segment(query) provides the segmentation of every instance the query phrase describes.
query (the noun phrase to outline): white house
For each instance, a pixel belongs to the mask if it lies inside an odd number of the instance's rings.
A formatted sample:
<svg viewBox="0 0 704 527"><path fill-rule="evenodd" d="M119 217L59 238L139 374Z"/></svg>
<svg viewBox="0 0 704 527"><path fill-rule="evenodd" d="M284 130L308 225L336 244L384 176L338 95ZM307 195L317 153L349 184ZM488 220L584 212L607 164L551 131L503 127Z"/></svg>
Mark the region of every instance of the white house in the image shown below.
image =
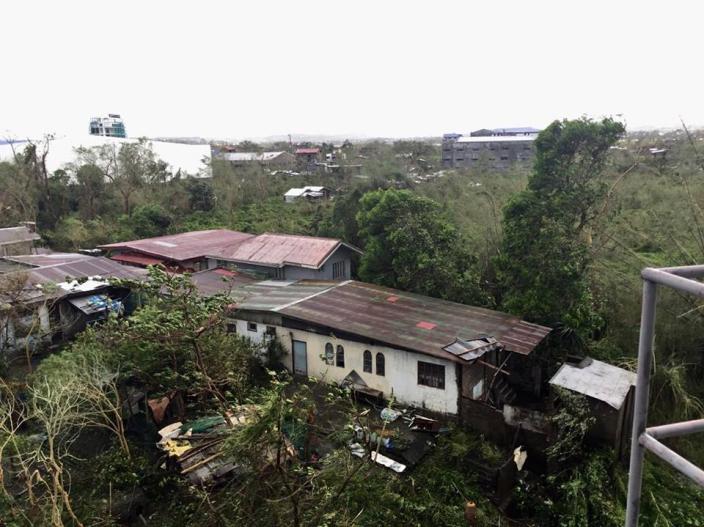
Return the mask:
<svg viewBox="0 0 704 527"><path fill-rule="evenodd" d="M270 281L244 285L234 292L237 308L231 315L229 329L260 343L276 335L286 351L282 362L292 373L319 378L332 383L349 385L356 391L450 415L460 415L469 400L485 405L491 402L494 408L512 402L517 389L532 390L539 375L528 356L549 332L549 328L527 323L512 315L431 298L355 281L332 283L302 280L298 282ZM508 374L505 368L511 364L515 366L511 388L503 377ZM530 372L525 375L516 375L521 371Z"/></svg>

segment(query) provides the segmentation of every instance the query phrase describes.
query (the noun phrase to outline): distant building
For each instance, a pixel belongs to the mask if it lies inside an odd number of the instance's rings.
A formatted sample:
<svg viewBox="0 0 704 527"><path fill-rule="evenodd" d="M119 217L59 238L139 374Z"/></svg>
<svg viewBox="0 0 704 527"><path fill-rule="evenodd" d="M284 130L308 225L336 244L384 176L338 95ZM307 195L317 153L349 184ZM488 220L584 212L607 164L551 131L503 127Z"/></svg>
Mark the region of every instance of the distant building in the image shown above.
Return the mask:
<svg viewBox="0 0 704 527"><path fill-rule="evenodd" d="M540 133L541 130L530 127L518 127L516 128L506 128L484 129L477 130L470 133L470 137L502 136L502 137L509 136L535 136Z"/></svg>
<svg viewBox="0 0 704 527"><path fill-rule="evenodd" d="M303 198L314 201L317 200L329 199L330 195L330 190L322 186L306 186L301 188L290 188L284 195L284 200L287 202L293 202Z"/></svg>
<svg viewBox="0 0 704 527"><path fill-rule="evenodd" d="M108 117L91 117L89 131L91 135L111 137L125 138L127 137L124 123L119 114L108 114Z"/></svg>
<svg viewBox="0 0 704 527"><path fill-rule="evenodd" d="M292 168L296 163L296 157L288 152L282 151L277 151L273 152L264 152L260 153L254 152L239 152L225 153L221 155L222 159L236 166L259 165L280 168Z"/></svg>
<svg viewBox="0 0 704 527"><path fill-rule="evenodd" d="M306 170L311 171L315 170L320 154L320 148L298 148L295 152L296 159L298 164L301 168Z"/></svg>
<svg viewBox="0 0 704 527"><path fill-rule="evenodd" d="M453 133L444 135L442 146L442 168L471 168L481 163L490 168L499 169L506 169L515 163L531 163L534 156L534 142L540 130L532 128L506 128L504 129L482 129L472 132L469 136Z"/></svg>

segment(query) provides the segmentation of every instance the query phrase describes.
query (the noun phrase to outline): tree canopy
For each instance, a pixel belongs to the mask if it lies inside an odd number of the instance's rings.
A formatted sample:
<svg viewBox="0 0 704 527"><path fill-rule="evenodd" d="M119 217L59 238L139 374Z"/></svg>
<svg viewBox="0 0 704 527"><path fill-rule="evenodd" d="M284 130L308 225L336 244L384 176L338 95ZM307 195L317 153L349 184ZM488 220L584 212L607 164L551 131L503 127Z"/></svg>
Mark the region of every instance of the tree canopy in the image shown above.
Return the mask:
<svg viewBox="0 0 704 527"><path fill-rule="evenodd" d="M622 124L611 119L597 121L583 118L576 120L555 121L539 135L536 141L536 158L533 172L529 179L527 189L511 199L504 211L503 224L504 236L497 267L502 288L502 305L509 311L537 322L574 330L585 336L599 325L599 319L587 274L590 262L588 229L595 212L595 206L606 196L606 186L601 176L607 161L609 149L625 131Z"/></svg>
<svg viewBox="0 0 704 527"><path fill-rule="evenodd" d="M364 251L359 270L360 277L364 280L387 286L455 301L486 303L486 296L481 293L473 264L475 261L457 230L446 218L441 206L436 202L404 190L387 189L366 193L360 200L360 209L357 215L360 239L364 245Z"/></svg>

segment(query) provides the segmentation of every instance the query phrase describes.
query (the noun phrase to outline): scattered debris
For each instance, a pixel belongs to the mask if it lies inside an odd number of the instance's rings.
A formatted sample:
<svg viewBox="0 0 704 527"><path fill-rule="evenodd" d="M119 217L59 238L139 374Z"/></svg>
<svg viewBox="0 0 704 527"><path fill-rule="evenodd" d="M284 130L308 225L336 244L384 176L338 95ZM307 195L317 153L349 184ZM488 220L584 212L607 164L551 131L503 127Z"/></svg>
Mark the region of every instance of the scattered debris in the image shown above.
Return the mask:
<svg viewBox="0 0 704 527"><path fill-rule="evenodd" d="M250 468L234 460L223 452L222 445L231 429L246 423L256 408L254 405L242 405L235 412L229 413L224 417L220 415L207 416L188 423L175 422L159 430L160 439L157 446L169 456L163 468L170 467L178 471L194 485L214 485L247 472ZM283 454L288 458L294 457L296 452L292 444L287 439ZM276 459L276 453L271 451L267 456L271 463Z"/></svg>
<svg viewBox="0 0 704 527"><path fill-rule="evenodd" d="M387 407L382 410L380 414L381 419L387 423L394 422L401 414L401 412Z"/></svg>
<svg viewBox="0 0 704 527"><path fill-rule="evenodd" d="M428 418L418 415L414 415L412 421L410 425L411 430L418 431L437 433L442 430L440 424L437 420Z"/></svg>
<svg viewBox="0 0 704 527"><path fill-rule="evenodd" d="M390 469L397 473L401 473L405 471L407 467L404 465L392 459L381 454L382 453L372 452L371 455L371 459L377 463Z"/></svg>

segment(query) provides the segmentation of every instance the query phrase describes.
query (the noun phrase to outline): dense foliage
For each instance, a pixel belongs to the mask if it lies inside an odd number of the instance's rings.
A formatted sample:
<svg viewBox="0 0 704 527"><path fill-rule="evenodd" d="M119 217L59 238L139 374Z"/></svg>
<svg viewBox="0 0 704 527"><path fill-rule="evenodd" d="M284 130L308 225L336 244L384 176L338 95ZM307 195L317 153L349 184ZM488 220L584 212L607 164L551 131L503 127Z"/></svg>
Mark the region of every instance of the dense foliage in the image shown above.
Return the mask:
<svg viewBox="0 0 704 527"><path fill-rule="evenodd" d="M526 190L513 197L504 211L504 238L497 264L502 287L502 304L508 310L524 317L553 327L559 325L587 336L601 323L589 284L588 268L590 260L588 233L597 206L606 196L606 185L601 176L609 150L624 132L624 126L610 119L597 122L585 119L574 121L554 122L537 138L535 165Z"/></svg>

